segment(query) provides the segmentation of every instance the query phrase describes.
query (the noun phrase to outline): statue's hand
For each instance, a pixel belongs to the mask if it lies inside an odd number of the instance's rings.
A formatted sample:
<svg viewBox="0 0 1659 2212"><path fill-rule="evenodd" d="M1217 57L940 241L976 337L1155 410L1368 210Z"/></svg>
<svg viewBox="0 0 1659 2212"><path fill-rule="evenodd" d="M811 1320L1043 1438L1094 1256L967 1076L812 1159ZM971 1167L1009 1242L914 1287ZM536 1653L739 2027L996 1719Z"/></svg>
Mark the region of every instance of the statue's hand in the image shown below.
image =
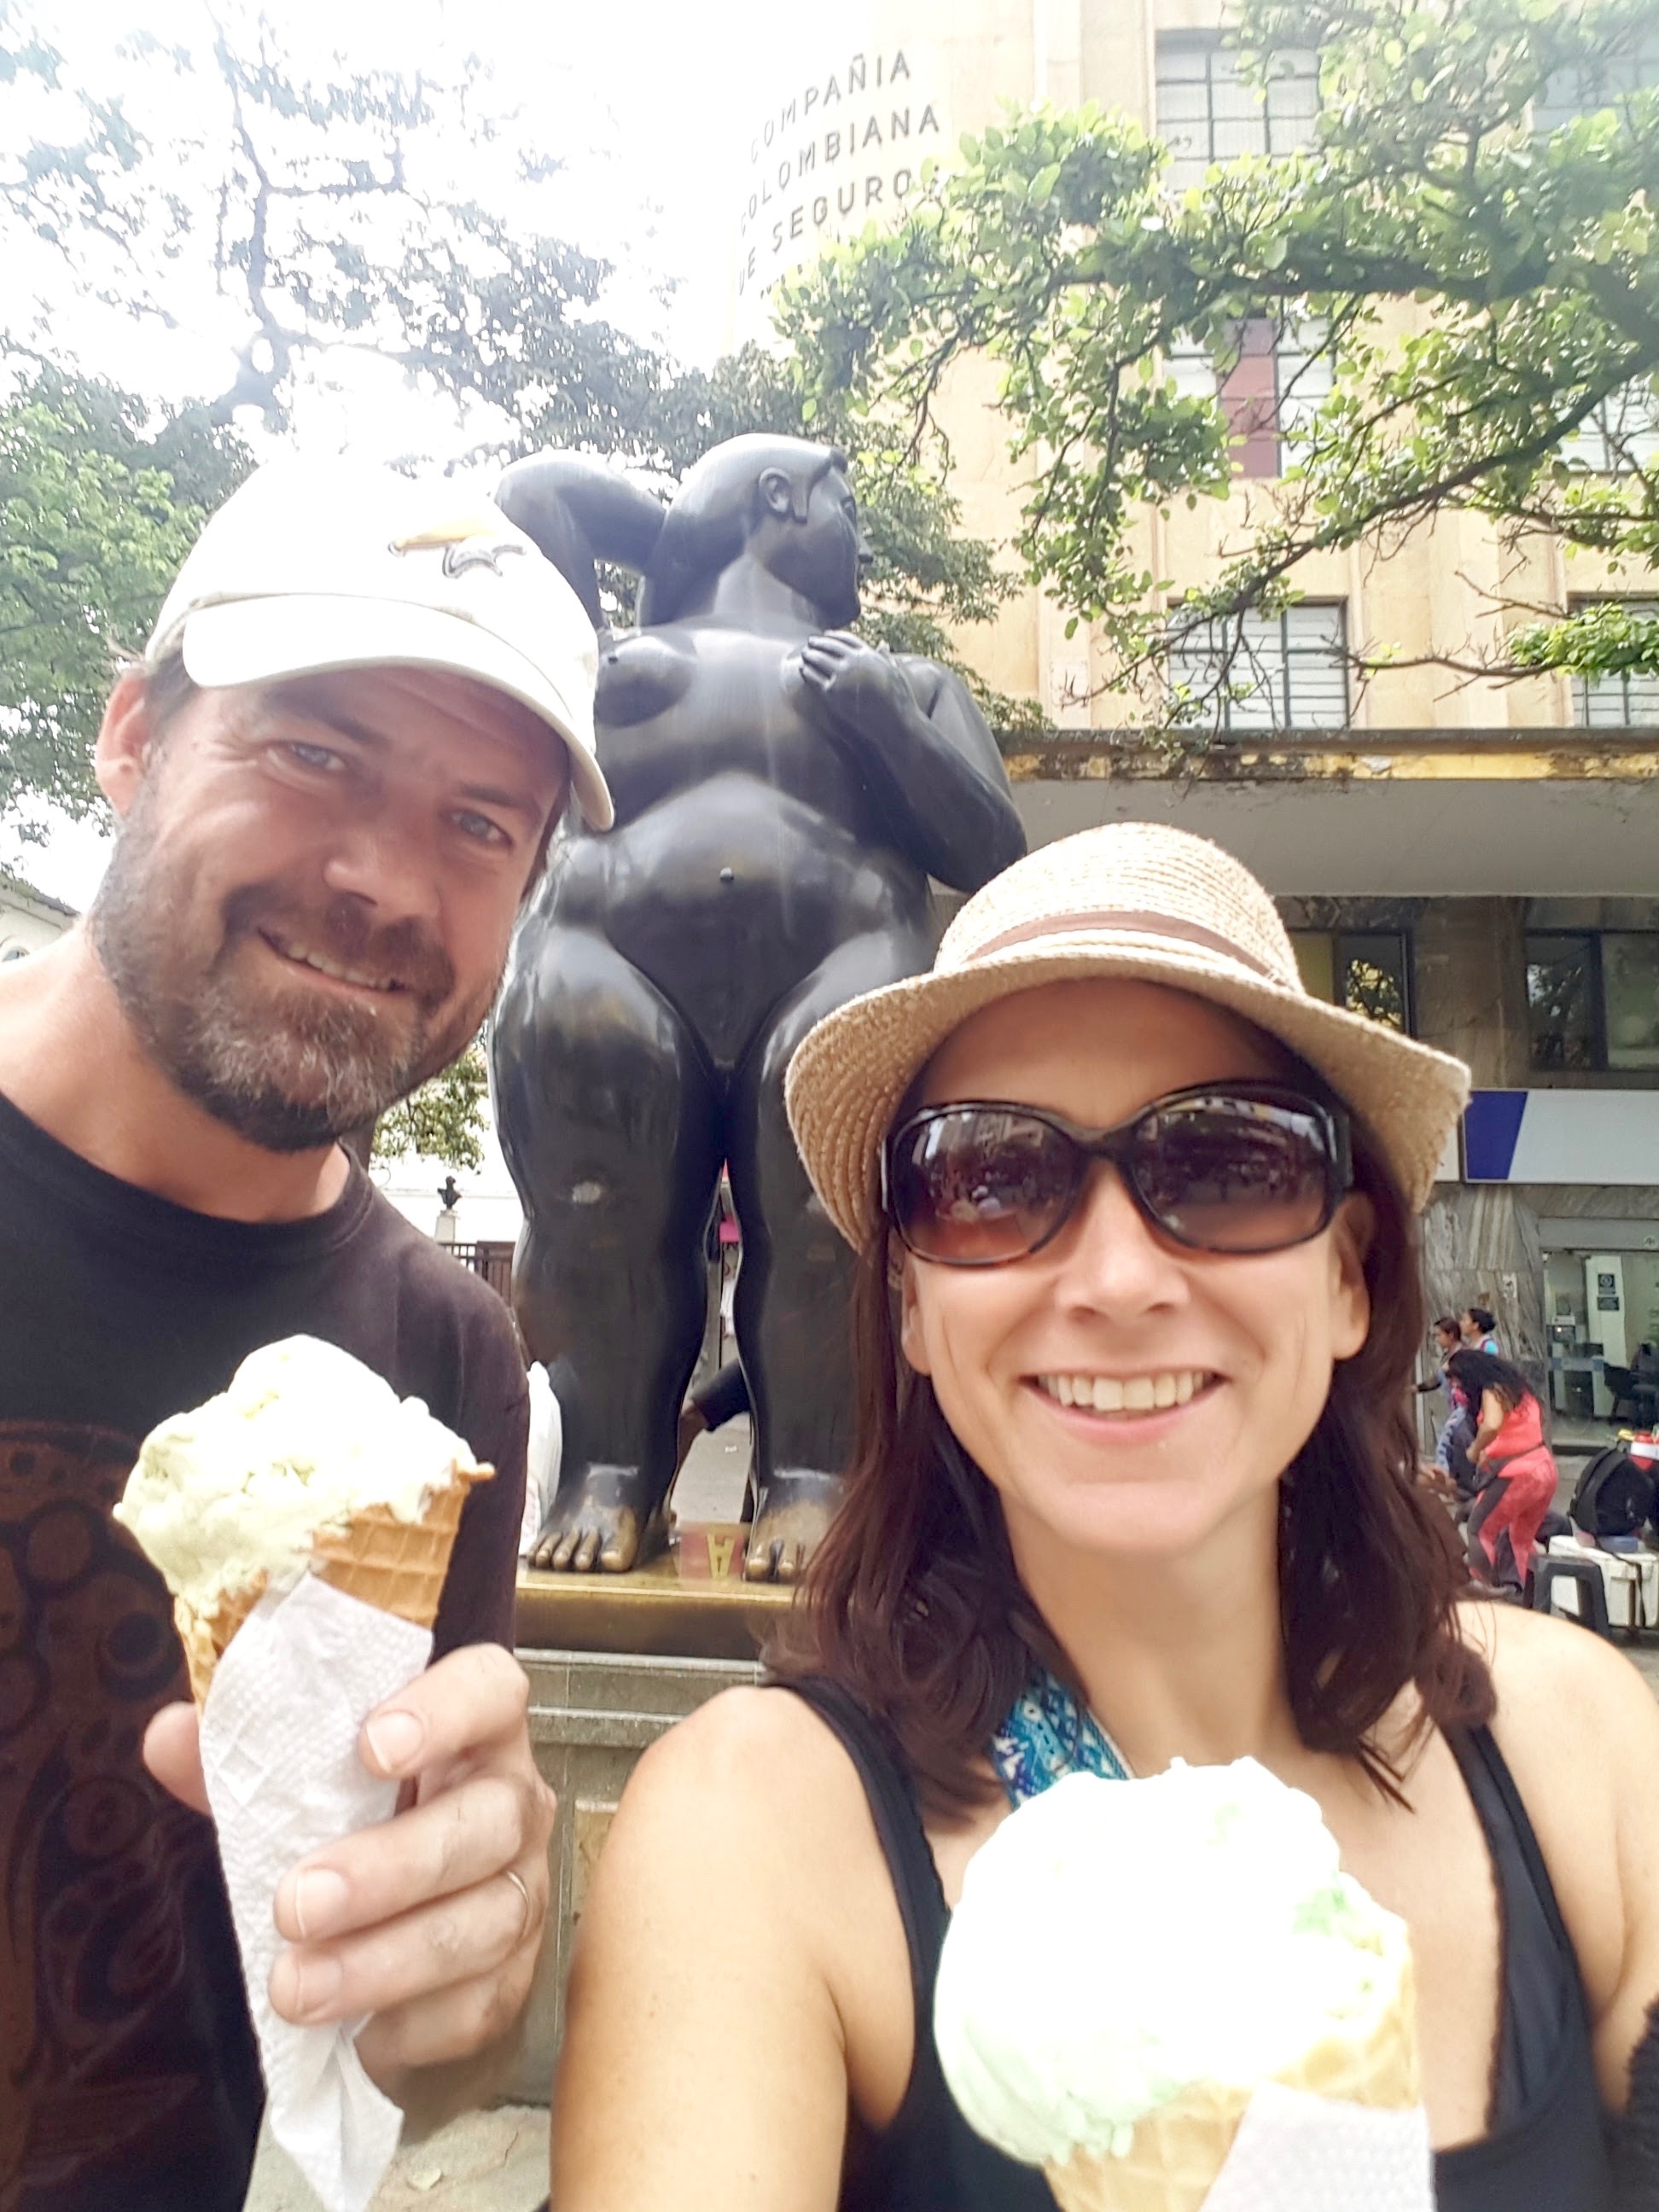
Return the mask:
<svg viewBox="0 0 1659 2212"><path fill-rule="evenodd" d="M890 657L847 631L836 631L811 637L796 657L800 681L806 693L822 702L839 730L854 737L883 737L912 702L904 675Z"/></svg>

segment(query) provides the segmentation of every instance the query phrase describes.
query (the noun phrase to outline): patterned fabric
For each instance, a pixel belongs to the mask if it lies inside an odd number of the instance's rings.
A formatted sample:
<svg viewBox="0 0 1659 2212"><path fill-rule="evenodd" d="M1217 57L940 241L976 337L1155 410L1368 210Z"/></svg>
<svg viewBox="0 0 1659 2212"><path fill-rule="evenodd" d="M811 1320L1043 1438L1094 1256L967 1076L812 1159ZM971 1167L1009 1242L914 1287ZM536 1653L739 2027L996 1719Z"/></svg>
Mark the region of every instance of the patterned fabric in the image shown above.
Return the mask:
<svg viewBox="0 0 1659 2212"><path fill-rule="evenodd" d="M219 1390L249 1350L303 1328L356 1353L404 1395L416 1393L501 1472L468 1501L439 1616L437 1648L510 1638L526 1420L524 1376L506 1310L490 1291L398 1216L357 1170L330 1211L293 1222L246 1223L196 1214L118 1181L59 1145L0 1095L0 2212L241 2212L264 2096L212 1825L163 1792L142 1764L141 1742L152 1715L189 1691L166 1585L112 1514L143 1437L160 1419Z"/></svg>
<svg viewBox="0 0 1659 2212"><path fill-rule="evenodd" d="M989 1753L1012 1804L1016 1806L1041 1793L1070 1773L1087 1772L1109 1779L1128 1779L1129 1770L1118 1748L1094 1717L1045 1668L1036 1671L990 1741Z"/></svg>

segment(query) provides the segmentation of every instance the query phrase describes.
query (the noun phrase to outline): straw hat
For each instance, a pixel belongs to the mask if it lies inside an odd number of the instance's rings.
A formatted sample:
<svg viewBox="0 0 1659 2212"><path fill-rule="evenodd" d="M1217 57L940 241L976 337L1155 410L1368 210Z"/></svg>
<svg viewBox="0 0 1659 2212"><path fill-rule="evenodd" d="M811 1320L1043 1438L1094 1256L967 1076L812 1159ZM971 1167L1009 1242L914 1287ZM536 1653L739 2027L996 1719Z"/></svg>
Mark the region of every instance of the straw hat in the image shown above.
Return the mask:
<svg viewBox="0 0 1659 2212"><path fill-rule="evenodd" d="M878 1228L878 1159L890 1123L915 1078L946 1037L981 1007L1048 981L1099 976L1148 981L1184 990L1241 1015L1308 1061L1372 1133L1416 1211L1425 1203L1447 1141L1468 1095L1469 1073L1462 1062L1308 994L1290 942L1268 894L1238 861L1210 842L1162 824L1107 824L1041 848L996 878L963 908L946 933L931 973L864 994L828 1015L805 1038L788 1070L786 1095L791 1127L813 1185L839 1231L856 1247L866 1243Z"/></svg>

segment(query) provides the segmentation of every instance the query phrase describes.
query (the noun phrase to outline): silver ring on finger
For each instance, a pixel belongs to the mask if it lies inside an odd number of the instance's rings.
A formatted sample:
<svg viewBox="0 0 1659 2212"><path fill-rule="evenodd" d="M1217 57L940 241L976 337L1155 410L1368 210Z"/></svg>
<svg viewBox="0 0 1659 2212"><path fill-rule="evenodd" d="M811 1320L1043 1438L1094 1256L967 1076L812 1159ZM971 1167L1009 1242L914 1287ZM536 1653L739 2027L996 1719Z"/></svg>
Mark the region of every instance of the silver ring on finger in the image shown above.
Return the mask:
<svg viewBox="0 0 1659 2212"><path fill-rule="evenodd" d="M516 1890L522 1902L523 1915L520 1929L514 1941L520 1943L528 1933L533 1918L534 1910L526 1884L516 1871L509 1868L502 1870L505 1878Z"/></svg>

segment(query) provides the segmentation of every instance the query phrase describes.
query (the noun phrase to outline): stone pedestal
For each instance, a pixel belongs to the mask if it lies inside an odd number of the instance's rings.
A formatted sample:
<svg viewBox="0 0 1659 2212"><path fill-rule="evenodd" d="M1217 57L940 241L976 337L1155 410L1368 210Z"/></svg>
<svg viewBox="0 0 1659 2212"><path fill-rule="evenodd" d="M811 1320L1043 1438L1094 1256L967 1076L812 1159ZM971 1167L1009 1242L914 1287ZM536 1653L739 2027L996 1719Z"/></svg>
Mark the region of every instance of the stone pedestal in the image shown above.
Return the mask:
<svg viewBox="0 0 1659 2212"><path fill-rule="evenodd" d="M504 2093L516 2100L546 2104L562 2027L564 1990L573 1941L592 1875L625 1783L640 1755L678 1720L722 1690L760 1680L759 1645L790 1602L790 1592L762 1585L681 1582L667 1559L621 1577L557 1576L521 1571L518 1619L519 1655L531 1683L530 1736L539 1770L558 1795L559 1811L550 1848L553 1901L516 2069Z"/></svg>

